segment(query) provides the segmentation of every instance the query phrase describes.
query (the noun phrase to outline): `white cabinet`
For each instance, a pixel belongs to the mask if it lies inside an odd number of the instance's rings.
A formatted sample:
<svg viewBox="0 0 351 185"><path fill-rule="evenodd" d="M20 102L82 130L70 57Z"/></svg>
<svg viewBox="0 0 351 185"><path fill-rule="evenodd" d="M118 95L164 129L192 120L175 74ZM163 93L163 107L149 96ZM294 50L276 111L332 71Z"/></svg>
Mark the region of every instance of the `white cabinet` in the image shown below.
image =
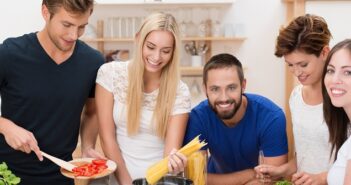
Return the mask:
<svg viewBox="0 0 351 185"><path fill-rule="evenodd" d="M99 4L123 4L127 5L138 4L228 4L233 3L236 1L234 0L96 0L96 3Z"/></svg>
<svg viewBox="0 0 351 185"><path fill-rule="evenodd" d="M144 0L96 0L94 1L98 4L139 4L144 3Z"/></svg>
<svg viewBox="0 0 351 185"><path fill-rule="evenodd" d="M232 3L236 0L162 0L163 3L170 3L174 4L172 3L188 4L200 4L215 3L213 4L217 3L219 4L222 3Z"/></svg>

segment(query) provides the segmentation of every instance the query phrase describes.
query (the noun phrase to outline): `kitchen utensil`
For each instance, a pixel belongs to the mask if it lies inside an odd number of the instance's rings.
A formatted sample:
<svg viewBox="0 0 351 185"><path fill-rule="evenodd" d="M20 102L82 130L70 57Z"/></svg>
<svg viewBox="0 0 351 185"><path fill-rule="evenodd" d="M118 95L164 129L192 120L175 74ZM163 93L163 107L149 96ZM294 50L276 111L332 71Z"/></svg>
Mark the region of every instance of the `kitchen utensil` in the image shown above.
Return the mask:
<svg viewBox="0 0 351 185"><path fill-rule="evenodd" d="M185 44L184 48L186 52L187 53L191 55L193 55L192 52L192 50L189 44Z"/></svg>
<svg viewBox="0 0 351 185"><path fill-rule="evenodd" d="M153 185L193 185L193 181L189 179L181 177L175 176L164 176L157 182ZM134 185L149 185L146 180L145 178L138 178L140 179L136 179L131 183Z"/></svg>
<svg viewBox="0 0 351 185"><path fill-rule="evenodd" d="M73 168L78 167L70 163L65 161L53 156L46 153L42 151L41 150L41 154L45 157L53 162L62 168L63 168L71 172L72 172Z"/></svg>
<svg viewBox="0 0 351 185"><path fill-rule="evenodd" d="M193 78L193 80L190 86L190 89L191 97L196 97L200 95L201 95L201 88L199 84L200 83L198 83L196 78Z"/></svg>
<svg viewBox="0 0 351 185"><path fill-rule="evenodd" d="M197 52L198 54L199 55L203 55L207 52L208 48L207 44L204 43L200 45Z"/></svg>
<svg viewBox="0 0 351 185"><path fill-rule="evenodd" d="M197 51L196 42L194 41L192 41L191 44L192 55L198 55Z"/></svg>

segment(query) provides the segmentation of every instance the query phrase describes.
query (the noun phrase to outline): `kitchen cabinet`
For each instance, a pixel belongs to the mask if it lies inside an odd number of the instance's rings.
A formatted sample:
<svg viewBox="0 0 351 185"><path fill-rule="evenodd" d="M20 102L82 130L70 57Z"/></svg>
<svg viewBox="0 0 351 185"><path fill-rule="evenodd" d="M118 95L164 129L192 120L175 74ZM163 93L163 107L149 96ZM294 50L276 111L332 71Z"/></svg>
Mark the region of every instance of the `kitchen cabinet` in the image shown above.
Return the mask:
<svg viewBox="0 0 351 185"><path fill-rule="evenodd" d="M151 4L157 5L166 4L228 4L233 3L236 1L234 0L127 0L129 1L123 0L96 0L96 3L99 4L103 5L104 4L108 4L127 5L134 5L138 4L142 5Z"/></svg>
<svg viewBox="0 0 351 185"><path fill-rule="evenodd" d="M215 25L219 28L221 16L220 15L228 9L236 0L167 0L148 2L152 0L133 0L129 1L107 0L96 0L97 4L94 11L92 22L98 22L94 26L95 32L92 37L82 37L82 40L94 47L103 53L105 52L110 53L111 50L127 50L132 54L133 44L133 37L136 31L139 27L144 17L154 11L165 11L173 14L177 20L181 31L181 26L186 24L186 34L181 33L183 46L182 47L182 76L202 76L202 67L195 65L191 66L191 55L187 55L184 48L185 44L194 44L198 46L206 44L206 48L207 52L203 52L203 62L207 61L212 56L211 51L219 43L224 46L237 45L243 42L246 38L242 36L235 35L233 29L231 34L225 34L223 29L221 34L212 31ZM203 21L206 26L206 31L201 32L198 30ZM199 14L208 14L205 16L196 16Z"/></svg>
<svg viewBox="0 0 351 185"><path fill-rule="evenodd" d="M236 0L162 0L163 3L197 3L201 4L212 3L232 3Z"/></svg>
<svg viewBox="0 0 351 185"><path fill-rule="evenodd" d="M144 0L96 0L94 1L98 4L139 4L144 3Z"/></svg>
<svg viewBox="0 0 351 185"><path fill-rule="evenodd" d="M182 42L205 42L209 47L209 51L210 51L212 41L213 42L226 42L227 44L231 42L242 42L247 38L243 37L184 37L186 38L182 38ZM97 47L98 50L103 53L104 51L104 45L107 43L116 43L114 44L123 43L128 43L132 44L134 40L133 38L105 38L101 37L103 38L82 38L82 40L89 44L90 43L95 43ZM182 66L181 68L181 72L183 76L201 76L202 74L202 67ZM207 61L211 55L211 53L212 52L207 52L205 56L205 61Z"/></svg>

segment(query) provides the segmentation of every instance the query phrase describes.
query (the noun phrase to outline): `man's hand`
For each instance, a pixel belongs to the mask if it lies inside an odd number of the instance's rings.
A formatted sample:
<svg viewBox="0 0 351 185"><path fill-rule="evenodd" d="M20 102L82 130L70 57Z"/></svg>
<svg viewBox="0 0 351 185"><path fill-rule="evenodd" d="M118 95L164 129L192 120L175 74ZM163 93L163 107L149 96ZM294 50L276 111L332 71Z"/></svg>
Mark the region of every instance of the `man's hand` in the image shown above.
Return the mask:
<svg viewBox="0 0 351 185"><path fill-rule="evenodd" d="M258 165L260 166L256 166L254 169L257 175L256 176L257 179L260 179L261 182L265 182L266 183L274 181L284 176L284 171L282 168L282 166L264 165Z"/></svg>
<svg viewBox="0 0 351 185"><path fill-rule="evenodd" d="M246 185L262 185L263 183L257 179L254 179L250 181L246 183L244 184ZM268 183L264 185L270 185Z"/></svg>
<svg viewBox="0 0 351 185"><path fill-rule="evenodd" d="M13 149L21 151L29 154L32 150L36 155L41 162L43 159L43 155L42 157L40 149L37 142L37 141L34 136L33 133L19 126L8 120L5 121L0 124L3 124L2 127L1 131L4 136L6 141L8 145L12 147ZM1 119L4 120L6 119Z"/></svg>

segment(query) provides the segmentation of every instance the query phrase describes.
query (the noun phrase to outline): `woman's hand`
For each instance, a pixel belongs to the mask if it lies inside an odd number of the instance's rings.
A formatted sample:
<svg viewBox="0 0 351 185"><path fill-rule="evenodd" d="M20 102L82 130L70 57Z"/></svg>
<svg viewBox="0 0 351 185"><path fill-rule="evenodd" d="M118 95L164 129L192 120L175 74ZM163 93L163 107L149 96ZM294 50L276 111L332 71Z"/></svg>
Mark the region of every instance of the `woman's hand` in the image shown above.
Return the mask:
<svg viewBox="0 0 351 185"><path fill-rule="evenodd" d="M175 149L172 149L171 153L170 151L168 166L168 171L173 174L177 174L184 171L185 168L187 163L187 159L186 156L182 154Z"/></svg>
<svg viewBox="0 0 351 185"><path fill-rule="evenodd" d="M128 173L127 169L122 170L120 169L117 173L117 169L116 171L115 174L116 181L117 179L118 184L125 185L132 185L132 178L131 178L129 173Z"/></svg>
<svg viewBox="0 0 351 185"><path fill-rule="evenodd" d="M317 174L312 174L304 172L297 172L299 173L295 173L292 177L292 182L296 185L326 185L327 183L326 176L327 178L327 172L325 172Z"/></svg>
<svg viewBox="0 0 351 185"><path fill-rule="evenodd" d="M102 159L106 159L107 161L107 158L102 154L94 149L95 148L90 147L89 148L83 149L82 150L82 155L83 159L85 157L91 158Z"/></svg>

